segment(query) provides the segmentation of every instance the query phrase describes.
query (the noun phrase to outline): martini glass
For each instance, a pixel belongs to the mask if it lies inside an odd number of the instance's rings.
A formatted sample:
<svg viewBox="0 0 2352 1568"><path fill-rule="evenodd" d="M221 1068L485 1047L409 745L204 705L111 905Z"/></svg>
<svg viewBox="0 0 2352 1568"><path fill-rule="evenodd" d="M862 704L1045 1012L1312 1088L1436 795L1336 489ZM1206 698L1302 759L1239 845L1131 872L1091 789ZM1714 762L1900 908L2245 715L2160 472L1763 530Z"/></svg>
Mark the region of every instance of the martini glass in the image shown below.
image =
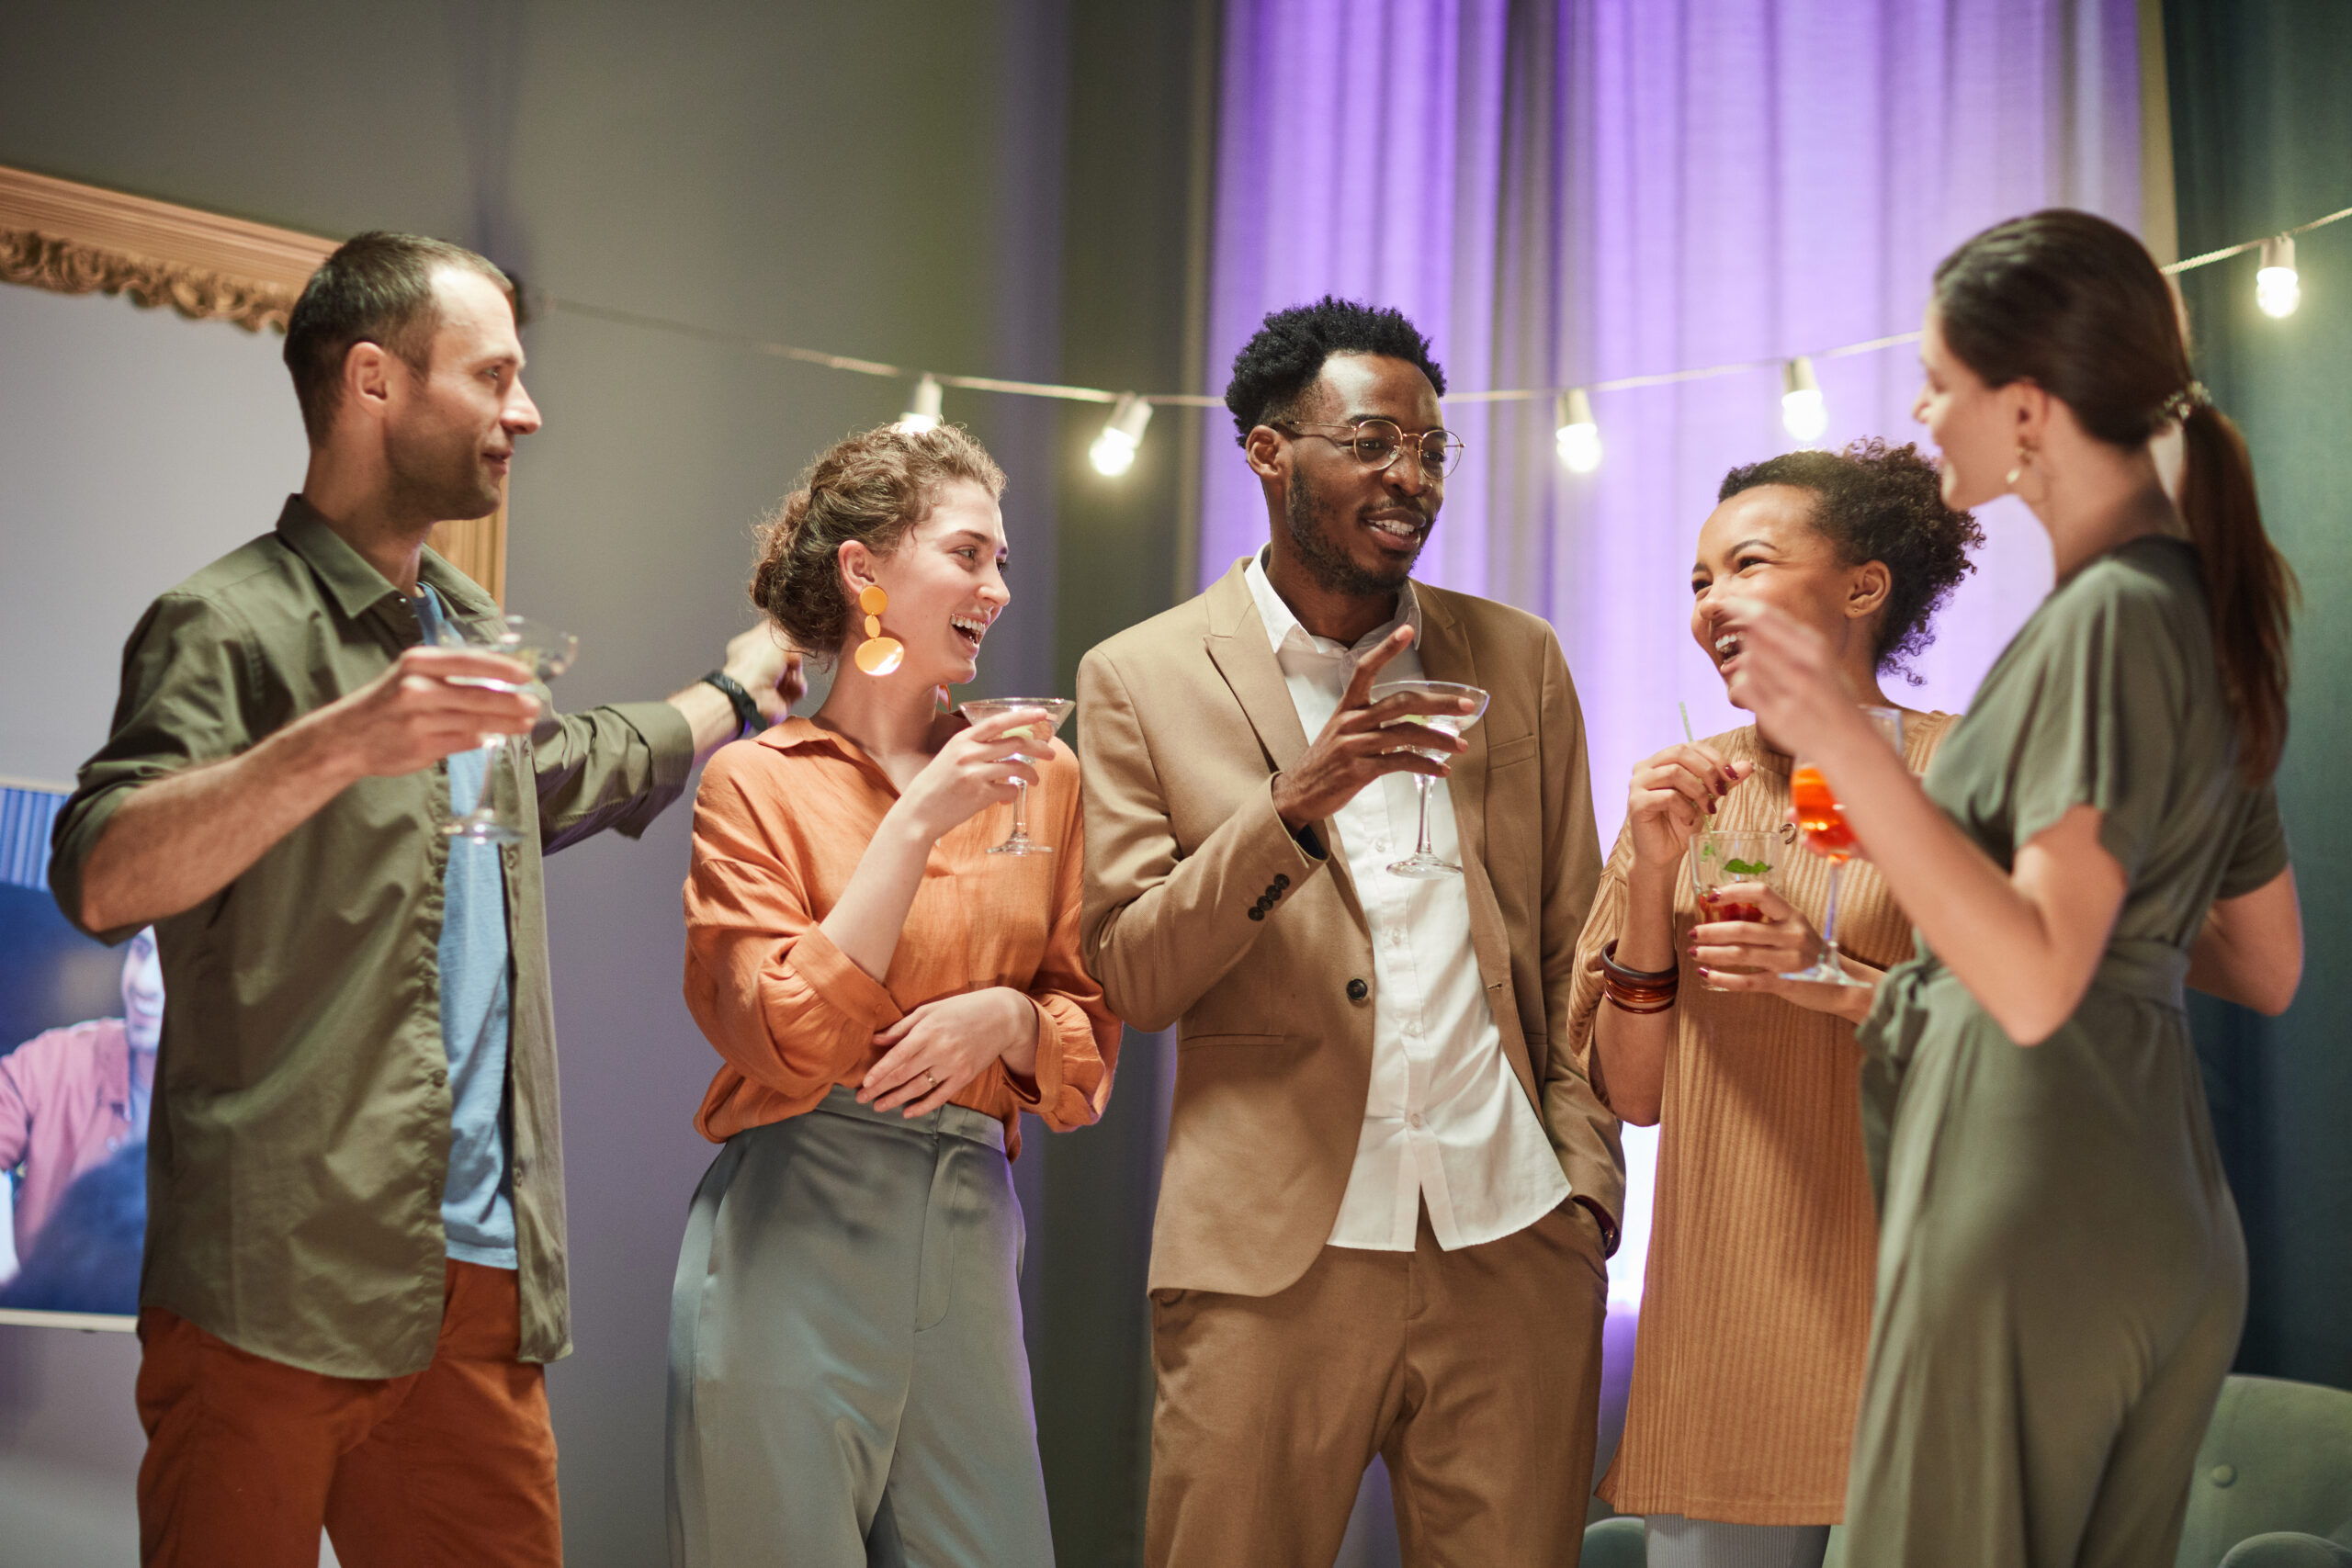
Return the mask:
<svg viewBox="0 0 2352 1568"><path fill-rule="evenodd" d="M1814 964L1802 970L1781 974L1781 978L1849 987L1868 987L1873 983L1854 978L1841 965L1836 929L1840 880L1845 865L1859 847L1856 836L1844 818L1833 787L1818 766L1799 756L1791 777L1792 803L1804 847L1829 861L1829 875L1821 931L1825 950ZM1901 710L1889 707L1864 706L1861 712L1899 753L1902 743Z"/></svg>
<svg viewBox="0 0 2352 1568"><path fill-rule="evenodd" d="M1036 710L1044 716L1043 721L1008 731L1008 738L1040 742L1037 753L1016 753L1017 760L1040 767L1046 760L1046 745L1074 709L1074 700L1010 697L969 700L960 705L959 710L968 721L975 722L1015 710ZM1031 838L1026 828L1026 781L1016 781L1016 799L1012 830L1007 840L986 852L991 854L1033 855L1053 853L1052 845Z"/></svg>
<svg viewBox="0 0 2352 1568"><path fill-rule="evenodd" d="M1472 711L1411 715L1392 722L1418 724L1456 737L1480 718L1490 696L1486 690L1468 684L1426 680L1408 680L1375 684L1368 694L1374 704L1397 694L1445 699L1470 699L1474 705ZM1422 880L1461 874L1461 867L1434 854L1430 839L1429 807L1431 787L1437 781L1429 775L1414 774L1419 806L1417 847L1412 854L1385 867L1392 874ZM1451 761L1452 754L1414 748L1420 754L1441 761Z"/></svg>
<svg viewBox="0 0 2352 1568"><path fill-rule="evenodd" d="M549 681L564 672L577 657L578 637L544 623L512 615L472 621L448 620L442 630L441 645L498 655L526 666L537 682ZM526 776L522 734L484 737L485 765L482 788L472 809L443 824L441 831L449 837L477 843L507 844L520 842L527 836L516 807L495 805L492 772L503 754L516 785L518 802ZM450 677L452 683L512 693L526 693L529 685L486 677Z"/></svg>

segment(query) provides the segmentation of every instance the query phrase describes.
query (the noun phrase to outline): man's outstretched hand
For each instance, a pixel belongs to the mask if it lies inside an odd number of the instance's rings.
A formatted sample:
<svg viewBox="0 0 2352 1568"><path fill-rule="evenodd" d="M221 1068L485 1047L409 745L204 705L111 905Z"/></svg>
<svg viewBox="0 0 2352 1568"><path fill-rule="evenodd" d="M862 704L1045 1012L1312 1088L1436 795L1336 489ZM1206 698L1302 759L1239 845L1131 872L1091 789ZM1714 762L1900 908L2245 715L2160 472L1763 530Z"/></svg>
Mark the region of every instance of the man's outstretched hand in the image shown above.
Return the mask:
<svg viewBox="0 0 2352 1568"><path fill-rule="evenodd" d="M785 648L772 623L763 616L759 624L735 636L728 642L722 670L745 688L768 723L775 723L788 716L791 706L808 693L801 654Z"/></svg>
<svg viewBox="0 0 2352 1568"><path fill-rule="evenodd" d="M1413 631L1402 626L1358 660L1338 709L1295 765L1274 777L1273 800L1282 820L1294 831L1335 814L1374 779L1401 771L1443 779L1451 770L1449 762L1420 754L1424 750L1450 756L1467 750L1468 741L1409 720L1415 715L1471 714L1476 705L1468 699L1397 693L1374 705L1369 695L1379 671L1411 643Z"/></svg>

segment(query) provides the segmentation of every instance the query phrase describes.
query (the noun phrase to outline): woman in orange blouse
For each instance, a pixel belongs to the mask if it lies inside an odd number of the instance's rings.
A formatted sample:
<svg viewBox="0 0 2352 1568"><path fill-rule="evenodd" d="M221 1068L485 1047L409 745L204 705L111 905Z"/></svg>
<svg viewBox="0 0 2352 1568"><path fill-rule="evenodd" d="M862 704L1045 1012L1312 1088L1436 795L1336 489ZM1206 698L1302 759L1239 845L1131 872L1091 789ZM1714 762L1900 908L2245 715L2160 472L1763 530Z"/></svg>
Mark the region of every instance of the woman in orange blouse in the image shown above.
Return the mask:
<svg viewBox="0 0 2352 1568"><path fill-rule="evenodd" d="M1653 1224L1625 1433L1600 1494L1620 1511L1646 1516L1648 1568L1815 1568L1840 1511L1871 1313L1875 1222L1864 1156L1855 1028L1875 991L1778 980L1816 958L1827 863L1796 849L1782 852L1774 888L1748 883L1724 891L1764 918L1740 921L1699 906L1685 863L1696 829L1778 830L1788 810L1793 741L1748 726L1698 744L1672 746L1634 768L1624 824L1579 944L1570 1035L1603 1100L1630 1123L1662 1125ZM1867 442L1840 454L1803 450L1732 471L1697 541L1691 632L1728 680L1741 655L1720 620L1731 594L1771 601L1836 646L1855 699L1892 706L1880 679L1927 643L1932 614L1967 571L1977 525L1941 504L1937 470L1913 449ZM1838 924L1848 972L1871 981L1910 951L1910 928L1867 863L1847 868ZM1947 714L1905 714L1905 758L1921 770L1950 725Z"/></svg>
<svg viewBox="0 0 2352 1568"><path fill-rule="evenodd" d="M1001 469L964 431L880 428L842 441L812 464L769 527L751 593L793 645L838 663L820 709L720 750L699 786L686 902L686 1003L722 1061L695 1122L722 1149L695 1193L673 1292L670 1359L669 1508L673 1562L684 1564L1049 1563L1052 1556L1016 1286L1024 1227L1009 1174L1023 1109L1061 1131L1096 1121L1107 1099L1120 1028L1076 955L1081 869L1078 763L1058 741L1039 767L1021 761L1023 712L972 725L936 706L940 689L974 679L979 643L1006 605ZM1015 780L1030 784L1029 828L1051 854L988 856L1008 832ZM881 588L881 635L902 646L899 662L843 657L868 640L859 594Z"/></svg>

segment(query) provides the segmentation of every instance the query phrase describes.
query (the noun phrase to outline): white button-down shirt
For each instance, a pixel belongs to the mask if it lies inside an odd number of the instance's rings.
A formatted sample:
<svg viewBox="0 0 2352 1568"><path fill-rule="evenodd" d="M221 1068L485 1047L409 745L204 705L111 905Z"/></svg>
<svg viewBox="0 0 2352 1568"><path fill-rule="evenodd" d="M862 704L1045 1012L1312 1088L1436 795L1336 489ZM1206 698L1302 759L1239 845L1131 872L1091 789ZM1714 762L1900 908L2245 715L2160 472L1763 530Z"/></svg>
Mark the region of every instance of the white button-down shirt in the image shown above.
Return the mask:
<svg viewBox="0 0 2352 1568"><path fill-rule="evenodd" d="M1374 782L1337 812L1330 824L1367 917L1374 948L1374 1055L1370 1087L1358 1150L1329 1244L1355 1248L1410 1251L1424 1202L1438 1243L1448 1251L1493 1240L1523 1229L1569 1198L1571 1190L1540 1122L1508 1064L1473 950L1465 878L1408 879L1385 869L1415 850L1419 812L1412 774L1398 772ZM1379 680L1421 679L1419 602L1409 582L1399 592L1399 616L1351 648L1308 634L1270 583L1261 558L1244 572L1301 723L1312 739L1336 712L1358 658L1403 624L1415 627L1415 643L1383 668ZM1430 818L1434 852L1459 863L1457 835L1448 788L1442 780L1430 789Z"/></svg>

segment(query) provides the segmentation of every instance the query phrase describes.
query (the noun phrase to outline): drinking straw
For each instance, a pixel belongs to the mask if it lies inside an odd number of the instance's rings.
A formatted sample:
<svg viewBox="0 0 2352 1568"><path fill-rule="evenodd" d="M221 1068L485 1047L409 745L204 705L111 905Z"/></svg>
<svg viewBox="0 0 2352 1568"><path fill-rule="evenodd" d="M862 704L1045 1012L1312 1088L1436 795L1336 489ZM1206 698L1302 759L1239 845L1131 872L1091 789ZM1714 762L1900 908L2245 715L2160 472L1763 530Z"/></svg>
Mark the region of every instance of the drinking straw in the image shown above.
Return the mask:
<svg viewBox="0 0 2352 1568"><path fill-rule="evenodd" d="M1686 741L1695 745L1695 738L1687 710L1687 702L1679 701L1678 705L1686 737Z"/></svg>

